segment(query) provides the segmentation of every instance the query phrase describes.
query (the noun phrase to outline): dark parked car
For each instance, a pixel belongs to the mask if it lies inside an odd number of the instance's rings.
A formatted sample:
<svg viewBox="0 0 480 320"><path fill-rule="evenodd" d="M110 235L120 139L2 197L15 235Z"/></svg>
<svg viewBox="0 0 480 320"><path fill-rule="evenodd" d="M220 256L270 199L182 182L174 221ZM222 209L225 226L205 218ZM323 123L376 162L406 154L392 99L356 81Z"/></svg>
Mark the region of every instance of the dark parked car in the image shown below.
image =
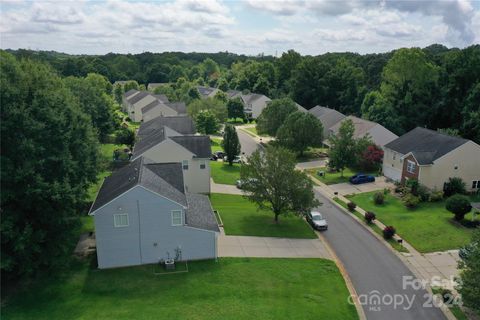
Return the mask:
<svg viewBox="0 0 480 320"><path fill-rule="evenodd" d="M361 184L375 181L375 177L371 175L367 175L359 173L349 178L350 183L355 184Z"/></svg>
<svg viewBox="0 0 480 320"><path fill-rule="evenodd" d="M212 158L210 159L215 161L219 159L223 159L225 155L226 154L222 151L217 151L213 153L211 157Z"/></svg>
<svg viewBox="0 0 480 320"><path fill-rule="evenodd" d="M319 230L326 230L328 229L328 225L327 220L323 217L321 213L316 211L311 211L306 215L306 219L314 229Z"/></svg>

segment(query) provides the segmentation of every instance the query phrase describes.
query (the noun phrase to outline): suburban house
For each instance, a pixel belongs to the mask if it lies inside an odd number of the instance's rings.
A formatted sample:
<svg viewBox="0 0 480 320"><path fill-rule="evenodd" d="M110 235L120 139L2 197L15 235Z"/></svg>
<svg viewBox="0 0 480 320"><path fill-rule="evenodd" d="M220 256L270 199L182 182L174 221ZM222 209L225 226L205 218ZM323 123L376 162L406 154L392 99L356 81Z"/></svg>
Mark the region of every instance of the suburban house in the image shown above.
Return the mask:
<svg viewBox="0 0 480 320"><path fill-rule="evenodd" d="M145 106L141 109L143 121L149 121L157 117L162 116L167 116L186 115L187 112L185 102L161 102L159 99Z"/></svg>
<svg viewBox="0 0 480 320"><path fill-rule="evenodd" d="M472 141L423 128L418 127L394 140L384 146L383 173L386 177L396 181L406 182L409 179L416 179L422 184L431 189L443 190L444 184L450 177L460 177L466 184L467 190L472 191L480 191L480 146Z"/></svg>
<svg viewBox="0 0 480 320"><path fill-rule="evenodd" d="M196 87L202 99L209 98L213 98L219 90L220 89L210 87L202 86L198 86Z"/></svg>
<svg viewBox="0 0 480 320"><path fill-rule="evenodd" d="M142 109L147 106L151 106L160 103L168 103L168 98L164 95L155 95L145 91L140 91L132 89L124 94L123 104L123 109L134 122L139 122L143 120Z"/></svg>
<svg viewBox="0 0 480 320"><path fill-rule="evenodd" d="M166 259L189 260L209 259L217 257L217 237L219 230L208 196L188 193L184 185L182 167L181 163L155 163L141 157L113 173L105 179L90 210L89 215L94 215L98 268L108 268L157 263Z"/></svg>
<svg viewBox="0 0 480 320"><path fill-rule="evenodd" d="M376 145L381 147L399 137L381 125L377 123L359 118L354 116L348 116L329 128L329 132L327 137L337 134L342 123L347 119L353 120L352 121L355 129L354 134L354 138L356 139L364 137L368 135ZM328 139L324 143L328 145L329 144Z"/></svg>
<svg viewBox="0 0 480 320"><path fill-rule="evenodd" d="M137 138L141 139L150 135L164 128L167 137L173 136L188 135L192 135L196 133L195 125L191 117L187 115L180 116L160 116L148 121L144 120L141 124L137 133Z"/></svg>
<svg viewBox="0 0 480 320"><path fill-rule="evenodd" d="M347 116L341 113L334 109L329 108L317 105L313 108L307 111L319 119L323 126L323 138L326 139L329 137L330 133L329 129L342 120Z"/></svg>
<svg viewBox="0 0 480 320"><path fill-rule="evenodd" d="M143 156L155 162L160 163L181 162L185 181L186 191L194 193L202 193L206 194L210 193L210 161L211 153L210 140L209 136L193 135L174 136L170 135L168 127L163 127L148 135L143 137L136 143L134 147L132 160L135 160Z"/></svg>
<svg viewBox="0 0 480 320"><path fill-rule="evenodd" d="M250 93L242 93L241 91L233 90L228 90L227 93L228 98L231 99L240 98L244 106L244 111L246 116L250 118L256 119L271 100L271 99L262 94Z"/></svg>

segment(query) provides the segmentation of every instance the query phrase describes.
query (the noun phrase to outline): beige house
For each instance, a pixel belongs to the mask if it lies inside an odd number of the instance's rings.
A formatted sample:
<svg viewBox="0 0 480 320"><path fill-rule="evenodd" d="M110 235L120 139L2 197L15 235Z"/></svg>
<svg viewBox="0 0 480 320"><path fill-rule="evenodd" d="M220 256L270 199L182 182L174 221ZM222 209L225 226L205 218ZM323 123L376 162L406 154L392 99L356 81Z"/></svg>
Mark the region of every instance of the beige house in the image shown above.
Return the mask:
<svg viewBox="0 0 480 320"><path fill-rule="evenodd" d="M329 129L333 126L338 123L346 117L345 115L334 109L317 105L313 108L307 111L316 117L322 123L323 129L323 136L324 140L328 139L330 133Z"/></svg>
<svg viewBox="0 0 480 320"><path fill-rule="evenodd" d="M196 87L202 99L211 98L215 97L215 96L220 90L216 88L209 87L203 86L198 86Z"/></svg>
<svg viewBox="0 0 480 320"><path fill-rule="evenodd" d="M193 193L201 193L206 194L210 193L210 160L211 153L210 140L208 136L191 135L177 136L172 136L164 130L156 130L155 132L141 139L134 146L132 161L143 156L157 163L181 163L184 175L186 191Z"/></svg>
<svg viewBox="0 0 480 320"><path fill-rule="evenodd" d="M258 118L258 117L268 104L272 100L266 96L262 94L250 93L242 93L241 91L233 90L228 90L227 93L228 98L231 99L240 98L244 106L244 111L246 116L254 119ZM300 109L298 104L297 108Z"/></svg>
<svg viewBox="0 0 480 320"><path fill-rule="evenodd" d="M396 181L406 182L409 179L416 179L422 184L431 189L443 190L444 184L450 177L459 177L465 182L468 191L480 191L480 146L472 141L465 139L451 136L424 128L418 127L384 146L383 173L386 177Z"/></svg>

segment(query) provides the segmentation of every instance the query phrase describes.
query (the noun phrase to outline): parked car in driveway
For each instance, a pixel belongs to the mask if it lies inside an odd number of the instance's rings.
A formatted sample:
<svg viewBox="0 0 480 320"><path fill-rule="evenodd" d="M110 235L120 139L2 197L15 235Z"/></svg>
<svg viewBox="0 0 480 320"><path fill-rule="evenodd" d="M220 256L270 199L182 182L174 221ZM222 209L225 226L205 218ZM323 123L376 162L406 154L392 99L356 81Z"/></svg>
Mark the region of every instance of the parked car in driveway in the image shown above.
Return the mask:
<svg viewBox="0 0 480 320"><path fill-rule="evenodd" d="M307 214L306 218L307 220L314 229L319 230L327 230L328 228L328 224L326 219L320 212L314 211L312 211Z"/></svg>
<svg viewBox="0 0 480 320"><path fill-rule="evenodd" d="M241 156L235 156L234 160L231 162L236 163L241 163L242 161L242 160ZM228 161L226 156L224 156L223 159L224 162L227 162Z"/></svg>
<svg viewBox="0 0 480 320"><path fill-rule="evenodd" d="M214 160L215 161L219 159L223 159L225 157L225 153L222 151L215 151L212 155L211 160Z"/></svg>
<svg viewBox="0 0 480 320"><path fill-rule="evenodd" d="M350 183L355 184L361 184L365 183L374 182L375 181L375 177L371 175L367 175L360 173L357 174L349 178Z"/></svg>

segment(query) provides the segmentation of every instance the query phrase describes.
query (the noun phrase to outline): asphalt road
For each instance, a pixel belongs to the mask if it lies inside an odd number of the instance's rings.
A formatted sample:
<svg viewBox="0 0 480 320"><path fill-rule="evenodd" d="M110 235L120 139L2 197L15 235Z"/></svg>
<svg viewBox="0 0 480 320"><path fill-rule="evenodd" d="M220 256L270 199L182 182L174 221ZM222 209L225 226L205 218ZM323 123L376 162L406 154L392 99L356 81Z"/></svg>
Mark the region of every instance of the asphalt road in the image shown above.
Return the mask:
<svg viewBox="0 0 480 320"><path fill-rule="evenodd" d="M261 147L250 135L246 133L242 130L237 129L237 132L241 146L241 151L245 156L249 156L256 150Z"/></svg>
<svg viewBox="0 0 480 320"><path fill-rule="evenodd" d="M333 205L326 197L315 191L317 198L324 204L317 209L326 216L329 226L329 230L322 233L343 264L357 292L366 315L368 319L384 319L393 320L446 319L441 310L433 306L428 306L430 301L428 292L421 288L416 290L409 284L404 290L402 276L415 277L397 256L367 230L351 217ZM347 299L347 297L339 297L339 299Z"/></svg>

